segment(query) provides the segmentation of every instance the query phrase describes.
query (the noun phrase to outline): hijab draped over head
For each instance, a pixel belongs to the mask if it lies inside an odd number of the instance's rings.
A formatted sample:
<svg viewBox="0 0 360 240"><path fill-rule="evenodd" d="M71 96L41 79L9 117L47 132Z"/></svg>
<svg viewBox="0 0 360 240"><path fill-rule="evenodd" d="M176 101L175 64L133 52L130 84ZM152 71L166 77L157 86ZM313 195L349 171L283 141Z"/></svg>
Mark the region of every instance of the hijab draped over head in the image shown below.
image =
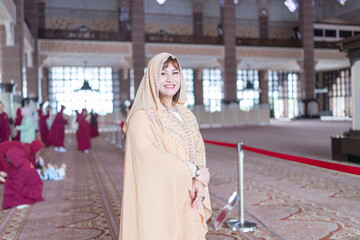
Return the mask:
<svg viewBox="0 0 360 240"><path fill-rule="evenodd" d="M126 134L128 123L133 113L139 110L144 109L150 109L165 110L166 108L160 101L159 93L160 83L159 77L161 72L163 69L164 64L168 59L170 57L174 59L178 59L171 54L167 53L160 53L155 56L149 61L147 69L142 79L132 106L130 111L128 115L123 129ZM186 85L185 79L183 77L182 70L180 66L181 80L181 86L179 90L180 92L179 98L177 104L184 104L187 96Z"/></svg>
<svg viewBox="0 0 360 240"><path fill-rule="evenodd" d="M23 118L29 117L33 117L32 112L32 110L28 107L24 107L20 110L22 111Z"/></svg>

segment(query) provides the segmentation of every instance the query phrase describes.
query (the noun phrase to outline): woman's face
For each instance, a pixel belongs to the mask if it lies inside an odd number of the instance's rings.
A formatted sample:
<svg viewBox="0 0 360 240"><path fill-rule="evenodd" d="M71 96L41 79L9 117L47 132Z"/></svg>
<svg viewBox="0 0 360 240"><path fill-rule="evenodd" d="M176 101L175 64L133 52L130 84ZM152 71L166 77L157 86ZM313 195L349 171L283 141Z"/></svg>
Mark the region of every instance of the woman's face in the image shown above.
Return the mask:
<svg viewBox="0 0 360 240"><path fill-rule="evenodd" d="M159 91L160 99L165 99L172 98L177 92L180 88L181 84L181 75L179 70L175 68L172 64L169 64L167 68L163 69L160 73L160 84Z"/></svg>

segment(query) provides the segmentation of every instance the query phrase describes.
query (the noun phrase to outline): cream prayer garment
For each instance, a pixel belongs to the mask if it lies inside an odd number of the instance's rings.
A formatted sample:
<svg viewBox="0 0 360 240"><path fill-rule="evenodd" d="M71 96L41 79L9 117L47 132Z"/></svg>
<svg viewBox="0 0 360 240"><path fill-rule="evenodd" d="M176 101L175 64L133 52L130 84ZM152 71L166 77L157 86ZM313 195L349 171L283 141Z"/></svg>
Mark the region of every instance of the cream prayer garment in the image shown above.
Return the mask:
<svg viewBox="0 0 360 240"><path fill-rule="evenodd" d="M175 57L167 53L160 53L150 60L147 70L140 85L132 107L125 124L126 140L123 195L121 212L120 235L120 240L203 240L208 230L206 222L211 215L211 208L208 187L205 187L205 202L197 209L192 209L191 204L190 191L192 187L192 174L187 163L191 162L202 167L206 164L204 143L195 117L191 111L183 105L186 99L186 88L184 79L182 77L179 100L174 109L168 109L160 103L159 94L159 84L158 77L165 61L171 56Z"/></svg>

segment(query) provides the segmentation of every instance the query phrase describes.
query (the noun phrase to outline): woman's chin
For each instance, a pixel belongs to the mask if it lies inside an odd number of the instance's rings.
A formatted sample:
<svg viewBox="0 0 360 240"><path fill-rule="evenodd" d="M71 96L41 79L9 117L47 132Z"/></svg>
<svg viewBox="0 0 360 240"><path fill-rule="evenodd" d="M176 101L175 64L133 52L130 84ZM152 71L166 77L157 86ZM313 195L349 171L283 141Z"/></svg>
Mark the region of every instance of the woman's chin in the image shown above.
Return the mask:
<svg viewBox="0 0 360 240"><path fill-rule="evenodd" d="M163 93L161 97L164 98L171 98L175 95L177 91L167 91Z"/></svg>

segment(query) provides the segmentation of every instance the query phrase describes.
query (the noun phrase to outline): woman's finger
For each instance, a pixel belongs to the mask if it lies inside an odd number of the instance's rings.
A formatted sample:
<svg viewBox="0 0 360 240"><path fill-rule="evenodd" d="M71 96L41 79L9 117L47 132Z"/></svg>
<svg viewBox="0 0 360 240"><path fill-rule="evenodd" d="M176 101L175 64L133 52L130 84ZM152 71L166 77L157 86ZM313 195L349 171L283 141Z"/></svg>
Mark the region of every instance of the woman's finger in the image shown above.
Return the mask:
<svg viewBox="0 0 360 240"><path fill-rule="evenodd" d="M191 189L190 196L191 194L190 198L191 196L191 199L193 199L195 194L195 191L194 184Z"/></svg>
<svg viewBox="0 0 360 240"><path fill-rule="evenodd" d="M200 201L196 204L196 208L200 207L201 206L203 202L202 197L200 197Z"/></svg>
<svg viewBox="0 0 360 240"><path fill-rule="evenodd" d="M197 196L194 200L192 206L194 209L200 200L201 202L201 197L202 196L198 195Z"/></svg>

